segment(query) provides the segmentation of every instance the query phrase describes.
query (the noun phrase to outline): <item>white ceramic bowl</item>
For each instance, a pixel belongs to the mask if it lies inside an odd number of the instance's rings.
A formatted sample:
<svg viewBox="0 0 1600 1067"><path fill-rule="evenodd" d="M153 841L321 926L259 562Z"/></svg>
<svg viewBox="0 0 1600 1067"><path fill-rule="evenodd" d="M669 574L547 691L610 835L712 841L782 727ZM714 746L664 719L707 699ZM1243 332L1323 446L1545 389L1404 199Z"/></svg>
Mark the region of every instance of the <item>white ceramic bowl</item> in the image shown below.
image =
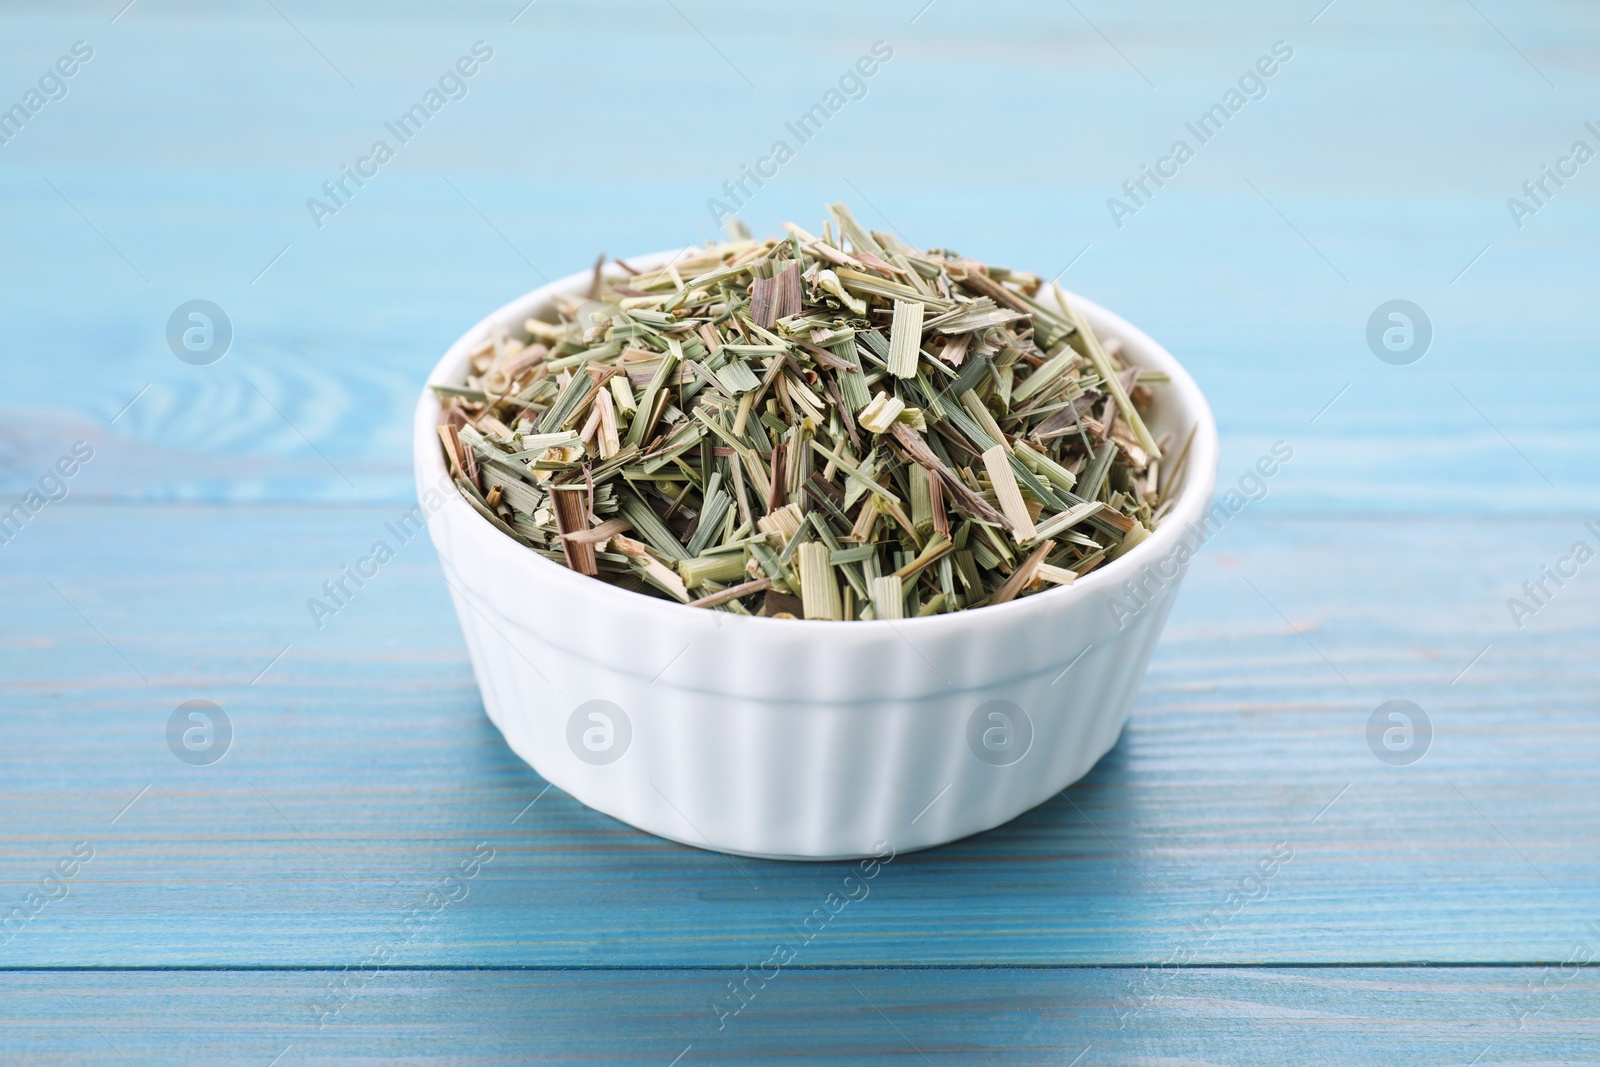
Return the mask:
<svg viewBox="0 0 1600 1067"><path fill-rule="evenodd" d="M568 570L502 535L462 500L448 481L435 429L441 406L425 389L415 411L415 469L420 500L456 606L487 712L514 751L546 779L589 806L641 829L686 844L772 859L836 859L935 846L999 825L1053 796L1081 776L1116 742L1184 571L1194 529L1211 503L1218 448L1213 416L1193 380L1161 346L1124 320L1084 299L1072 298L1100 336L1118 338L1134 365L1166 371L1172 382L1157 389L1151 431L1180 443L1195 429L1181 495L1167 519L1143 544L1074 583L996 606L903 621L833 622L746 617L688 607L624 590ZM545 311L556 293L583 293L591 276L585 271L531 292L486 317L452 346L430 375L430 384L460 384L468 356L496 326L517 330L526 317ZM632 259L648 270L674 253Z"/></svg>

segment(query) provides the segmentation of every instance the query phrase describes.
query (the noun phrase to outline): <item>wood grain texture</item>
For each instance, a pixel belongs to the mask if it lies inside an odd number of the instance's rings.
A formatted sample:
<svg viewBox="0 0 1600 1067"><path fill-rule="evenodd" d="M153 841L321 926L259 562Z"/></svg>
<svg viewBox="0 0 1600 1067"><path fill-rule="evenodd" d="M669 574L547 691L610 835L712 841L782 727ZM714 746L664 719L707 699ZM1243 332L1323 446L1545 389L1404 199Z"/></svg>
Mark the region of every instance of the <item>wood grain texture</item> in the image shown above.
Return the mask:
<svg viewBox="0 0 1600 1067"><path fill-rule="evenodd" d="M482 840L498 852L463 901L405 947L406 965L685 965L758 963L770 939L804 920L842 878L845 867L730 860L637 833L550 790L510 752L484 717L431 545L416 538L319 631L304 600L385 532L390 508L104 506L68 501L7 547L6 599L25 608L0 622L10 745L0 751L0 878L18 898L76 840L98 848L70 898L51 904L1 951L8 965L342 965L359 959ZM1199 962L1507 962L1557 959L1594 918L1600 854L1600 731L1593 714L1599 585L1580 577L1519 633L1503 605L1526 571L1521 552L1557 552L1566 539L1541 521L1281 519L1241 512L1196 561L1120 745L1076 788L996 831L897 862L806 954L813 964L1159 963L1186 946ZM175 706L195 697L221 703L235 724L234 748L215 766L190 768L168 751L164 730ZM1368 715L1393 697L1422 704L1436 728L1430 752L1412 767L1387 767L1367 747ZM1214 929L1194 930L1279 841L1295 851L1259 898ZM113 826L109 820L147 783L151 790Z"/></svg>
<svg viewBox="0 0 1600 1067"><path fill-rule="evenodd" d="M1600 218L1591 181L1575 180L1519 230L1504 202L1584 132L1581 100L1600 26L1589 7L1563 2L1491 11L1440 2L1405 11L1341 2L1320 18L1259 2L1196 13L1177 3L992 6L981 14L944 0L924 14L831 2L811 6L805 18L711 2L672 8L636 0L595 16L573 4L483 5L464 11L401 4L376 26L360 4L289 5L282 19L269 8L210 13L144 3L111 26L83 11L9 15L0 55L9 70L41 69L74 38L93 38L98 57L8 146L0 179L0 224L12 253L0 261L0 314L14 364L7 380L6 491L30 482L64 439L101 433L135 468L93 490L125 499L405 499L410 492L407 412L423 375L448 344L487 311L548 278L586 268L599 248L626 256L710 235L707 203L878 38L896 55L741 213L760 232L846 196L873 225L1053 275L1146 328L1193 369L1220 415L1226 478L1236 478L1278 438L1301 450L1267 508L1490 512L1600 507L1591 411L1600 399L1590 281ZM498 50L469 88L318 230L305 205L479 37ZM1241 113L1119 230L1105 205L1280 38L1296 54ZM186 367L166 349L163 326L176 304L201 295L226 307L237 329L233 352L211 368ZM628 130L671 127L679 105L664 83L729 108L728 136L654 158L643 176ZM1436 338L1422 363L1395 369L1372 358L1363 335L1374 307L1399 296L1426 307ZM1003 167L929 168L918 151L940 123L979 124L1014 150ZM1531 389L1503 389L1502 361L1512 352L1530 381L1562 383L1553 407ZM1006 86L1001 110L970 85ZM151 391L112 427L107 421L145 385ZM559 133L517 138L533 116ZM80 379L62 391L59 364ZM716 52L747 69L753 89Z"/></svg>
<svg viewBox="0 0 1600 1067"><path fill-rule="evenodd" d="M33 1064L205 1062L267 1064L280 1053L284 1062L521 1065L531 1063L636 1064L748 1063L1053 1065L1079 1064L1260 1065L1313 1062L1334 1067L1400 1063L1434 1065L1587 1063L1600 1056L1600 988L1591 970L1544 972L1537 968L1341 969L1186 970L1167 976L1117 969L779 971L763 987L752 981L744 1010L721 1020L712 1005L738 971L377 972L358 984L343 1011L316 1026L334 972L56 972L0 975L0 1021L13 1048Z"/></svg>

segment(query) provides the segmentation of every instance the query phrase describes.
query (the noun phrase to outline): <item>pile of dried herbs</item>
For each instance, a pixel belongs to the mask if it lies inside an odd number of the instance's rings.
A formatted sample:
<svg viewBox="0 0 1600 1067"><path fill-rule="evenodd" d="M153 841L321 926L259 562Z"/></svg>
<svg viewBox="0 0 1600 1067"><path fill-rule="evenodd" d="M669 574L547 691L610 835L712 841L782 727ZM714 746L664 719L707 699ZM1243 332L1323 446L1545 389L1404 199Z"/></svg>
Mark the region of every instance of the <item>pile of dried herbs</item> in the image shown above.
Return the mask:
<svg viewBox="0 0 1600 1067"><path fill-rule="evenodd" d="M1047 299L1037 276L975 262L948 250L917 250L892 235L864 230L843 204L833 205L819 237L789 223L785 239L733 239L643 273L618 260L622 275L608 280L598 261L588 296L558 299L559 322L527 319L521 336L494 336L474 355L463 387L436 387L445 402L439 433L452 476L470 503L502 532L575 571L633 590L733 613L834 620L901 619L996 604L1074 579L1139 542L1164 515L1164 495L1184 457L1162 478L1159 448L1141 416L1163 375L1123 365L1116 342L1101 343L1056 288Z"/></svg>

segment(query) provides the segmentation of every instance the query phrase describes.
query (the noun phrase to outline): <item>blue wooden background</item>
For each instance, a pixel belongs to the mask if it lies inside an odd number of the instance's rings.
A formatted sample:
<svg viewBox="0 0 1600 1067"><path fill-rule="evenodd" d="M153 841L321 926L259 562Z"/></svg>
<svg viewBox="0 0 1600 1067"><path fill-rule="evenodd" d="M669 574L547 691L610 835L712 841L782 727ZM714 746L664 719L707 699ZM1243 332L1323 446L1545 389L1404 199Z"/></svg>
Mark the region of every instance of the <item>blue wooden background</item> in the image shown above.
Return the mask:
<svg viewBox="0 0 1600 1067"><path fill-rule="evenodd" d="M1556 1063L1600 1061L1600 728L1600 563L1588 562L1519 627L1506 605L1600 520L1596 174L1590 161L1518 225L1506 203L1600 126L1600 11L1576 2L1314 0L1196 6L1172 0L753 4L706 0L411 2L99 0L0 6L0 108L10 108L80 40L94 55L0 149L0 505L9 509L81 440L94 457L0 549L0 912L32 915L0 930L0 1059L25 1063L840 1063ZM894 57L739 213L759 233L845 198L870 225L1049 275L1138 322L1192 368L1219 416L1224 489L1279 439L1295 456L1198 557L1120 743L1081 784L995 832L895 862L738 1015L719 1022L712 1004L838 885L845 867L737 861L653 839L580 806L520 764L485 719L431 546L416 540L320 630L304 606L409 500L409 409L438 353L489 308L606 253L629 255L711 236L707 204L878 40ZM494 58L321 229L305 206L479 40ZM1280 40L1294 57L1120 229L1105 205ZM172 309L196 297L220 304L234 326L232 350L210 367L180 363L164 340ZM235 735L221 762L190 767L167 749L168 716L191 698L225 707ZM1391 767L1367 747L1368 714L1389 698L1422 705L1435 732L1421 761ZM1397 297L1425 308L1434 340L1420 363L1392 367L1367 348L1368 315ZM483 842L494 851L466 895L417 928L399 926ZM1255 899L1213 929L1200 925L1274 846L1294 851ZM88 847L63 889L45 879Z"/></svg>

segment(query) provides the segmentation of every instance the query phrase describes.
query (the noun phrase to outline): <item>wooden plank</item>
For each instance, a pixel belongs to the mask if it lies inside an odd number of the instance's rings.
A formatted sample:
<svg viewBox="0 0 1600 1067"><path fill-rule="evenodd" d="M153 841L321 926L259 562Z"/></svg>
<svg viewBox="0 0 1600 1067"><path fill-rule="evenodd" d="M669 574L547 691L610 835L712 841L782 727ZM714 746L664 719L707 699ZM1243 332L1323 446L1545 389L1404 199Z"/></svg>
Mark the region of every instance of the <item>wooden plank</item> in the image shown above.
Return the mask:
<svg viewBox="0 0 1600 1067"><path fill-rule="evenodd" d="M1518 229L1505 200L1584 132L1581 114L1553 105L1547 84L1580 84L1600 27L1570 4L1491 14L1507 37L1447 6L1399 16L1379 6L1340 5L1289 30L1251 7L1203 19L1170 0L1092 16L1128 57L1109 48L1069 9L1028 6L984 16L933 8L913 26L888 18L840 38L859 12L830 0L807 27L783 26L784 54L768 55L773 23L762 14L722 26L724 52L763 55L763 86L814 87L779 98L750 89L675 12L640 3L598 22L530 8L513 28L415 8L373 27L357 5L334 3L287 13L329 57L326 63L270 9L213 12L202 22L147 4L96 31L97 58L5 149L0 224L12 253L0 261L0 302L9 353L6 405L50 411L12 429L0 489L15 494L77 437L103 435L119 473L92 488L120 499L404 499L409 492L408 411L429 366L466 326L519 291L590 264L598 248L626 256L712 235L702 204L781 135L798 102L824 93L855 54L881 35L895 50L862 99L802 147L807 162L757 191L741 214L760 233L791 217L814 228L823 204L848 192L865 223L1052 276L1123 313L1177 352L1208 390L1224 430L1224 481L1236 481L1276 439L1298 451L1263 508L1522 513L1531 507L1600 510L1599 433L1589 415L1600 400L1600 370L1587 309L1600 215L1574 182ZM914 185L854 181L886 219L836 179L894 165L857 131L926 123L931 91L949 122L972 123L988 100L942 89L948 48L966 51L972 83L1009 86L1001 137L1029 137L1028 164L981 175L920 173ZM619 112L644 129L676 122L681 99L717 99L733 136L722 153L688 153L657 165L648 184L545 167L545 143L503 136L526 121L526 104L587 81L597 53L628 76L568 102L564 150L606 176L631 173L614 133ZM455 54L482 36L498 51L469 87L318 229L305 204L385 132L381 119L424 91ZM1119 228L1105 207L1280 35L1296 50L1268 88ZM233 352L211 368L180 364L162 338L168 313L197 294L222 304L237 326ZM1411 368L1383 365L1365 348L1365 322L1378 303L1400 295L1424 305L1436 327L1432 352ZM90 31L74 11L8 15L0 51L6 69L43 69L61 48ZM1116 105L1073 108L1071 137L1031 137L1061 124L1061 100L1115 100ZM1526 380L1561 384L1553 390L1503 388L1508 351ZM1418 32L1433 46L1395 63L1392 42ZM338 73L394 105L372 110ZM1393 146L1404 145L1417 169L1396 171ZM145 385L151 390L112 427L108 421Z"/></svg>
<svg viewBox="0 0 1600 1067"><path fill-rule="evenodd" d="M387 532L393 508L109 507L68 500L7 547L0 590L17 609L0 619L0 706L9 730L0 757L0 884L19 900L80 839L97 849L68 899L50 903L3 949L7 965L342 965L358 960L481 841L497 850L470 893L405 947L408 965L690 965L751 963L836 886L842 867L728 860L637 833L551 790L509 752L484 717L431 546L417 537L319 631L304 602ZM1122 742L1080 785L1003 828L939 850L901 858L808 956L813 964L1150 963L1190 945L1198 962L1496 962L1552 957L1591 922L1600 850L1600 731L1593 716L1599 588L1585 571L1518 632L1503 602L1532 571L1524 560L1562 551L1576 531L1541 522L1233 517L1194 565ZM237 731L232 752L209 768L179 763L163 738L173 708L196 697L222 704ZM1386 766L1368 748L1365 725L1377 704L1398 697L1421 703L1437 728L1431 751L1415 766ZM1296 853L1258 898L1199 941L1193 933L1279 841Z"/></svg>
<svg viewBox="0 0 1600 1067"><path fill-rule="evenodd" d="M505 1064L842 1063L1044 1065L1127 1063L1357 1065L1400 1062L1427 1065L1592 1063L1600 1026L1600 981L1591 968L1484 968L1190 969L1157 976L1117 969L766 970L769 982L737 970L461 971L378 971L352 980L351 996L329 998L329 986L350 976L307 971L58 972L0 973L0 1030L20 1061L41 1065L114 1062L137 1066L177 1062L324 1063ZM748 981L745 1006L737 1015L725 1012L731 981ZM330 1003L344 1009L323 1019Z"/></svg>

